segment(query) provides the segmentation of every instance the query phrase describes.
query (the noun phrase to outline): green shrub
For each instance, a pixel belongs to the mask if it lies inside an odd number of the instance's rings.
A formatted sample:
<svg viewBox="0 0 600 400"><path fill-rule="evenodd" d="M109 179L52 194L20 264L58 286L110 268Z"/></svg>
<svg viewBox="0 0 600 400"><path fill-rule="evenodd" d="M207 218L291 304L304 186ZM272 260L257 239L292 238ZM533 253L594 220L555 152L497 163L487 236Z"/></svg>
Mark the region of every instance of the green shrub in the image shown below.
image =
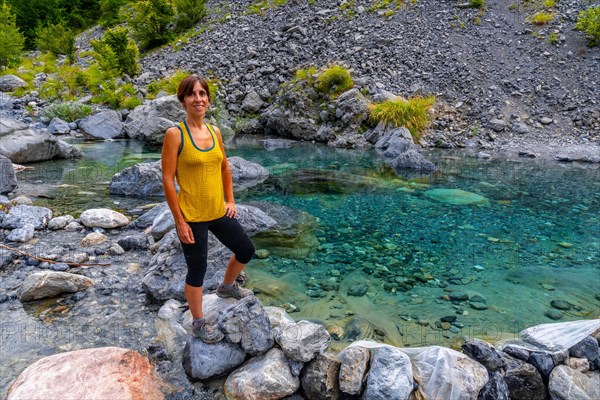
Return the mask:
<svg viewBox="0 0 600 400"><path fill-rule="evenodd" d="M317 78L315 87L317 91L328 94L332 97L336 97L340 94L350 89L355 85L347 69L339 65L334 65L321 72Z"/></svg>
<svg viewBox="0 0 600 400"><path fill-rule="evenodd" d="M369 117L372 122L376 123L383 121L396 127L406 127L411 133L414 139L418 140L421 134L428 126L430 122L430 113L429 111L436 101L433 95L428 97L417 97L407 100L400 99L394 100L388 100L382 103L369 105Z"/></svg>
<svg viewBox="0 0 600 400"><path fill-rule="evenodd" d="M67 122L72 122L78 119L84 118L92 113L92 109L90 106L73 101L66 102L57 102L50 105L44 112L44 116L50 119L56 117L61 119Z"/></svg>
<svg viewBox="0 0 600 400"><path fill-rule="evenodd" d="M121 22L122 22L122 18L120 14L119 14L121 7L127 3L127 0L100 0L100 9L101 11L100 24L105 27L111 27Z"/></svg>
<svg viewBox="0 0 600 400"><path fill-rule="evenodd" d="M317 69L313 66L309 66L308 68L304 69L299 69L295 72L295 76L297 79L309 82L309 81L312 82L313 78L317 73Z"/></svg>
<svg viewBox="0 0 600 400"><path fill-rule="evenodd" d="M485 0L469 0L469 7L481 9L485 7Z"/></svg>
<svg viewBox="0 0 600 400"><path fill-rule="evenodd" d="M541 26L545 25L550 22L554 18L554 14L542 11L541 11L529 17L530 22L535 25L537 26Z"/></svg>
<svg viewBox="0 0 600 400"><path fill-rule="evenodd" d="M144 50L150 49L170 42L174 37L174 33L169 29L169 25L172 21L175 15L175 8L172 0L143 0L133 3L134 12L130 22L134 32L134 36Z"/></svg>
<svg viewBox="0 0 600 400"><path fill-rule="evenodd" d="M189 73L185 71L178 70L173 74L151 83L147 87L148 93L150 98L154 98L161 90L165 92L170 95L176 94L179 84Z"/></svg>
<svg viewBox="0 0 600 400"><path fill-rule="evenodd" d="M185 31L191 28L203 18L206 14L206 7L205 9L206 0L175 0L175 4L176 14L175 23L177 31Z"/></svg>
<svg viewBox="0 0 600 400"><path fill-rule="evenodd" d="M0 68L19 65L25 38L16 25L16 16L12 11L9 5L3 2L0 8Z"/></svg>
<svg viewBox="0 0 600 400"><path fill-rule="evenodd" d="M137 98L135 87L130 83L119 86L116 83L114 79L110 79L103 82L100 88L98 95L93 98L92 102L99 104L99 103L104 104L115 109L121 109L133 105L134 107L142 103L132 98Z"/></svg>
<svg viewBox="0 0 600 400"><path fill-rule="evenodd" d="M56 56L61 54L66 55L70 63L74 62L75 58L75 34L71 29L67 28L60 23L56 24L50 24L43 26L39 26L36 30L36 35L35 44L37 48L43 52L47 52Z"/></svg>
<svg viewBox="0 0 600 400"><path fill-rule="evenodd" d="M588 35L589 41L590 46L600 45L600 6L594 6L580 12L578 16L578 20L575 27L578 30L584 31Z"/></svg>
<svg viewBox="0 0 600 400"><path fill-rule="evenodd" d="M115 77L124 75L135 76L139 70L138 57L139 59L139 51L136 44L128 37L127 29L123 27L108 30L99 40L91 40L90 42L94 50L94 57L98 63L109 77Z"/></svg>

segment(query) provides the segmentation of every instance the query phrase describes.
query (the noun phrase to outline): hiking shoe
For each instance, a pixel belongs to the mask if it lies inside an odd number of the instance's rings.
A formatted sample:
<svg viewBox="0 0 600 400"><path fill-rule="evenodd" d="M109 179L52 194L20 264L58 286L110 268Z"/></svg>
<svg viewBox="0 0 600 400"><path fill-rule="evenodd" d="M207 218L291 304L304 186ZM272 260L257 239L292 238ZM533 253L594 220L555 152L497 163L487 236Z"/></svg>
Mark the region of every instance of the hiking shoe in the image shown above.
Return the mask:
<svg viewBox="0 0 600 400"><path fill-rule="evenodd" d="M202 320L192 322L192 336L200 339L206 343L210 344L220 342L224 337L223 332L215 325L210 323L203 318Z"/></svg>
<svg viewBox="0 0 600 400"><path fill-rule="evenodd" d="M254 294L252 290L247 289L240 287L238 283L234 282L231 288L226 288L222 282L219 286L216 291L217 296L224 298L233 297L237 299L241 299Z"/></svg>

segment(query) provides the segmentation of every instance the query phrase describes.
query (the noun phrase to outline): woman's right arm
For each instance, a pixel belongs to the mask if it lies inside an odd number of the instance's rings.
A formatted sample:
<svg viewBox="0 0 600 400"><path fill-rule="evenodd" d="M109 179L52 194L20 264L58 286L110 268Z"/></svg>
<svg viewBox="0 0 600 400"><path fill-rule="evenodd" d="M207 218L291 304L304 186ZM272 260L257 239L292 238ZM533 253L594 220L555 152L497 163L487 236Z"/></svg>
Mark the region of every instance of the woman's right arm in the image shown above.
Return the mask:
<svg viewBox="0 0 600 400"><path fill-rule="evenodd" d="M181 137L178 127L171 127L166 132L164 137L161 155L162 173L162 179L163 187L167 203L173 215L179 237L183 243L191 244L195 242L192 231L190 227L185 220L179 206L174 180L175 176L178 154L181 143Z"/></svg>

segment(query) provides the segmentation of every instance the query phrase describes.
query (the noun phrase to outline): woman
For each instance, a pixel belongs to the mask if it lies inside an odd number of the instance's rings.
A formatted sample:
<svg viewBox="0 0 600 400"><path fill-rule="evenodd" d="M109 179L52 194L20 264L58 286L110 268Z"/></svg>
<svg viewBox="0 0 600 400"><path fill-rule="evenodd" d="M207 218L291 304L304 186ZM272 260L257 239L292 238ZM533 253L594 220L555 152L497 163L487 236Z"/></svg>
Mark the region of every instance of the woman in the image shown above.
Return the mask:
<svg viewBox="0 0 600 400"><path fill-rule="evenodd" d="M202 311L202 288L207 266L208 234L209 230L226 246L235 253L229 260L223 281L218 287L216 293L219 297L233 297L239 299L254 293L250 290L239 287L235 280L254 254L255 248L237 219L237 213L233 192L232 176L225 152L221 132L218 128L205 123L205 115L209 105L209 88L207 82L195 75L190 75L181 81L177 96L186 112L186 119L177 126L168 129L164 138L162 152L162 181L167 202L175 220L177 232L180 239L188 268L184 290L193 318L192 334L211 344L223 339L223 333L216 327L206 321ZM175 190L174 177L180 187L179 194Z"/></svg>

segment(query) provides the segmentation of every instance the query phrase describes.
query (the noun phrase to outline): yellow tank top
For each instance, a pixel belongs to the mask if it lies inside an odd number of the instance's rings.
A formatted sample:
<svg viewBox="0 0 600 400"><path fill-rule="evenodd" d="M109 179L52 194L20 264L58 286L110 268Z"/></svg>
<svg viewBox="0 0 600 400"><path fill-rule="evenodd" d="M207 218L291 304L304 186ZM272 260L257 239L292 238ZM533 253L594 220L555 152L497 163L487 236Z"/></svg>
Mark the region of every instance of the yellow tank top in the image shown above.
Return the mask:
<svg viewBox="0 0 600 400"><path fill-rule="evenodd" d="M178 124L181 134L181 145L177 159L176 172L176 179L179 186L178 199L180 208L186 222L203 222L217 219L225 215L225 204L221 168L223 157L215 132L211 125L206 125L212 137L212 146L206 149L202 149L196 146L186 122L184 121Z"/></svg>

